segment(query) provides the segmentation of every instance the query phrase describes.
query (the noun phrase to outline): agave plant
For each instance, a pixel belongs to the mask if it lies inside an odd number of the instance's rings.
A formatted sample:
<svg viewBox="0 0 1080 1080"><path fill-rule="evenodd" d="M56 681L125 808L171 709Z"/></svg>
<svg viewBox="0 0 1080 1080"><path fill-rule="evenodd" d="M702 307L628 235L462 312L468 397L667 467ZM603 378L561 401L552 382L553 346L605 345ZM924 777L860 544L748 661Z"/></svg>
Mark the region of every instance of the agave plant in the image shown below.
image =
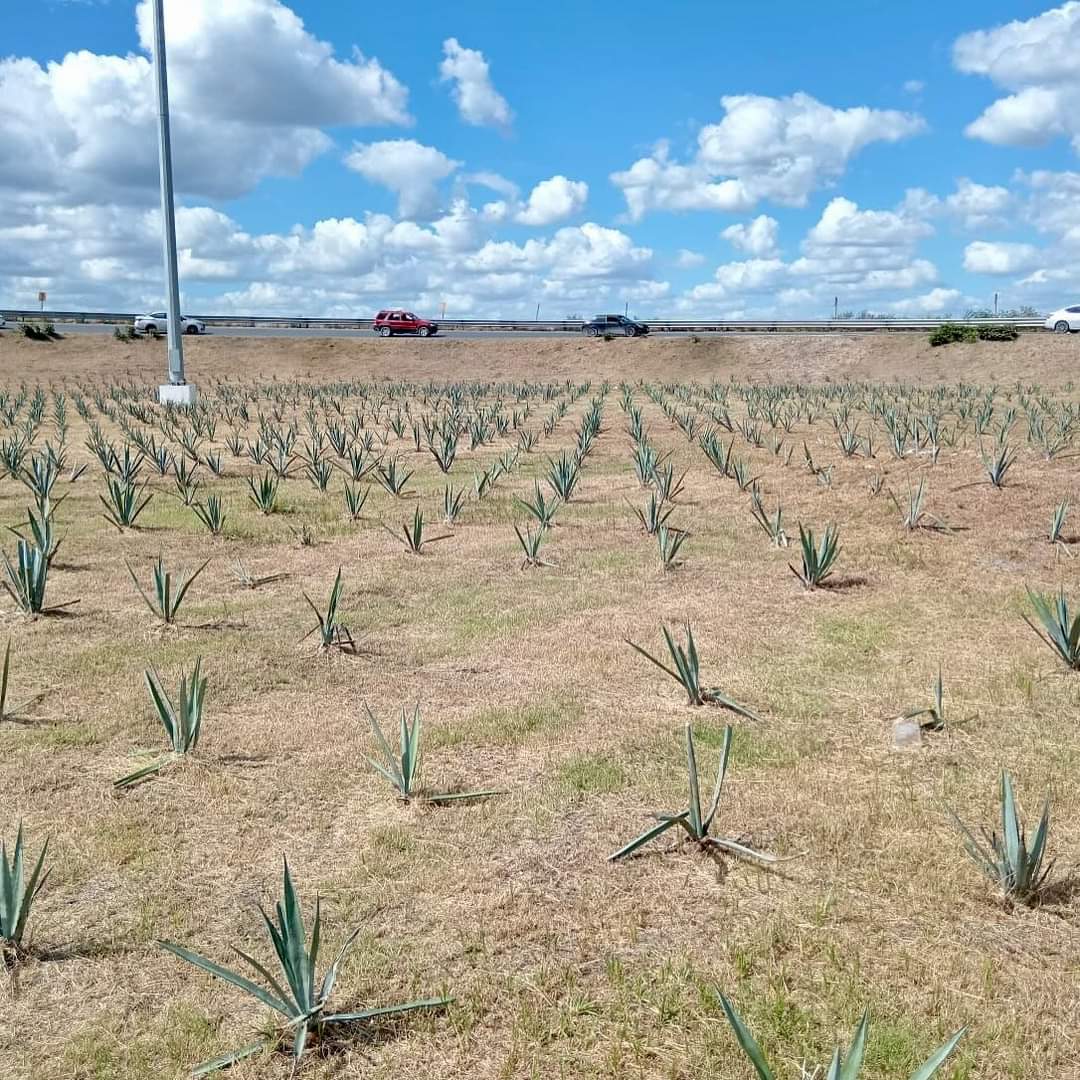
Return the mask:
<svg viewBox="0 0 1080 1080"><path fill-rule="evenodd" d="M242 560L238 558L234 561L231 569L234 577L241 587L254 590L262 585L287 578L287 573L278 573L262 576L257 576L252 574Z"/></svg>
<svg viewBox="0 0 1080 1080"><path fill-rule="evenodd" d="M1042 625L1042 630L1025 614L1024 619L1041 640L1051 647L1071 670L1080 670L1080 614L1072 615L1062 587L1056 598L1041 595L1028 589L1028 596Z"/></svg>
<svg viewBox="0 0 1080 1080"><path fill-rule="evenodd" d="M1068 498L1061 500L1054 509L1048 534L1048 539L1050 543L1065 545L1064 531L1063 533L1066 517L1070 506Z"/></svg>
<svg viewBox="0 0 1080 1080"><path fill-rule="evenodd" d="M12 960L18 960L23 952L22 942L33 905L46 883L50 870L42 873L49 844L48 838L43 845L33 869L27 878L25 874L23 830L20 822L10 862L6 842L0 841L0 960L6 964Z"/></svg>
<svg viewBox="0 0 1080 1080"><path fill-rule="evenodd" d="M558 496L549 500L544 494L537 481L534 488L534 497L532 501L515 497L515 501L535 518L541 530L550 528L554 522L555 515L562 503Z"/></svg>
<svg viewBox="0 0 1080 1080"><path fill-rule="evenodd" d="M359 927L348 936L321 981L316 983L316 973L321 941L321 901L316 897L315 916L309 944L299 897L292 881L288 863L284 858L283 897L276 905L276 922L260 907L262 918L271 939L282 977L275 977L266 966L238 949L233 949L266 985L260 984L172 941L160 941L161 947L183 960L240 989L281 1016L283 1020L280 1031L269 1038L263 1038L194 1068L192 1076L201 1076L223 1069L275 1045L287 1036L291 1036L294 1067L302 1060L310 1037L320 1039L330 1027L385 1019L424 1009L446 1008L452 998L441 997L345 1013L330 1013L327 1007L342 963L363 928Z"/></svg>
<svg viewBox="0 0 1080 1080"><path fill-rule="evenodd" d="M125 564L137 591L153 614L157 615L166 625L172 625L191 585L209 563L209 558L188 576L180 575L174 586L173 574L165 569L163 560L160 556L154 563L153 572L153 598L143 589L129 562Z"/></svg>
<svg viewBox="0 0 1080 1080"><path fill-rule="evenodd" d="M403 523L402 530L403 536L398 536L394 531L387 528L387 532L396 539L401 540L409 552L418 555L423 554L423 549L427 544L449 539L451 534L445 534L438 536L424 535L425 525L424 514L417 506L414 510L414 517L411 524Z"/></svg>
<svg viewBox="0 0 1080 1080"><path fill-rule="evenodd" d="M564 502L569 502L572 497L580 478L580 464L576 459L567 455L565 450L558 460L549 459L549 467L547 481L556 495Z"/></svg>
<svg viewBox="0 0 1080 1080"><path fill-rule="evenodd" d="M268 471L264 473L257 483L252 475L246 479L250 490L249 499L263 515L269 515L276 511L279 480L277 476Z"/></svg>
<svg viewBox="0 0 1080 1080"><path fill-rule="evenodd" d="M632 641L625 641L633 649L682 685L687 694L689 704L695 706L714 704L753 720L761 719L751 711L725 695L717 688L706 689L701 686L699 658L690 623L686 621L687 643L685 647L675 641L673 636L666 626L662 624L662 630L673 667L669 666Z"/></svg>
<svg viewBox="0 0 1080 1080"><path fill-rule="evenodd" d="M789 542L783 524L783 508L778 502L775 514L771 516L765 509L760 490L755 486L751 491L751 512L755 521L768 537L775 547L787 547Z"/></svg>
<svg viewBox="0 0 1080 1080"><path fill-rule="evenodd" d="M181 676L178 698L178 705L174 705L164 688L156 671L149 669L144 672L145 682L157 715L165 730L171 749L170 756L138 770L114 782L116 788L129 787L159 772L174 760L195 750L200 736L207 679L201 676L201 658L197 658L189 683L186 673Z"/></svg>
<svg viewBox="0 0 1080 1080"><path fill-rule="evenodd" d="M376 467L376 476L378 481L390 494L400 498L406 496L406 484L414 473L401 467L399 458L392 456Z"/></svg>
<svg viewBox="0 0 1080 1080"><path fill-rule="evenodd" d="M324 459L320 459L305 465L305 472L309 480L319 492L324 493L328 490L329 483L333 473L333 467L330 461Z"/></svg>
<svg viewBox="0 0 1080 1080"><path fill-rule="evenodd" d="M684 542L688 539L690 534L686 531L662 524L656 532L661 563L664 570L673 569L679 565L678 555Z"/></svg>
<svg viewBox="0 0 1080 1080"><path fill-rule="evenodd" d="M414 709L411 721L407 718L406 709L401 707L398 750L394 752L369 706L365 702L365 707L373 734L382 757L382 763L365 755L365 760L396 789L399 798L406 802L419 798L428 803L439 803L484 798L506 793L498 790L489 790L435 794L423 792L421 785L421 767L422 763L421 740L422 727L419 703Z"/></svg>
<svg viewBox="0 0 1080 1080"><path fill-rule="evenodd" d="M152 499L152 494L148 494L141 498L146 485L138 490L132 482L119 479L111 476L106 476L106 489L108 497L98 495L106 509L104 515L109 522L119 529L134 528L138 517Z"/></svg>
<svg viewBox="0 0 1080 1080"><path fill-rule="evenodd" d="M514 529L524 554L522 569L532 566L537 567L548 565L540 558L540 550L544 537L544 529L539 527L535 533L528 526L524 532L515 524Z"/></svg>
<svg viewBox="0 0 1080 1080"><path fill-rule="evenodd" d="M981 454L981 460L990 482L993 487L1000 489L1005 485L1006 476L1015 460L1015 455L1004 442L997 446L992 454Z"/></svg>
<svg viewBox="0 0 1080 1080"><path fill-rule="evenodd" d="M905 719L912 719L928 717L920 722L921 727L928 730L942 730L945 726L945 712L943 702L943 678L940 668L933 690L934 699L932 704L928 707L913 710L905 714Z"/></svg>
<svg viewBox="0 0 1080 1080"><path fill-rule="evenodd" d="M655 470L652 482L658 497L662 503L674 503L679 498L683 491L684 483L688 470L684 470L683 474L676 478L673 466L669 463L663 467Z"/></svg>
<svg viewBox="0 0 1080 1080"><path fill-rule="evenodd" d="M303 596L316 615L318 622L300 641L318 632L320 652L336 648L342 651L355 652L356 646L348 627L339 620L339 608L343 591L342 572L339 566L325 612L321 611L305 592Z"/></svg>
<svg viewBox="0 0 1080 1080"><path fill-rule="evenodd" d="M45 553L25 539L19 538L17 542L16 558L14 564L5 552L1 553L3 560L5 577L0 583L22 612L30 616L55 613L78 602L70 601L57 605L45 606L45 595L49 570L49 560Z"/></svg>
<svg viewBox="0 0 1080 1080"><path fill-rule="evenodd" d="M195 465L188 467L188 457L181 457L173 465L174 481L177 496L184 506L191 506L195 499L200 485L197 475L197 457Z"/></svg>
<svg viewBox="0 0 1080 1080"><path fill-rule="evenodd" d="M656 492L652 490L648 501L643 509L631 506L641 525L644 532L648 535L656 535L660 529L674 511L674 507L665 507L663 500L658 498Z"/></svg>
<svg viewBox="0 0 1080 1080"><path fill-rule="evenodd" d="M197 518L213 536L220 536L224 528L226 517L221 498L216 494L210 494L204 503L197 503L192 506L192 510Z"/></svg>
<svg viewBox="0 0 1080 1080"><path fill-rule="evenodd" d="M1044 866L1050 822L1050 794L1046 795L1036 832L1029 849L1024 827L1016 801L1011 776L1003 769L999 783L999 797L1001 821L1001 834L980 829L981 839L976 837L951 810L951 816L963 834L966 852L989 879L1001 888L1007 898L1026 903L1036 899L1045 886L1053 865L1052 861Z"/></svg>
<svg viewBox="0 0 1080 1080"><path fill-rule="evenodd" d="M836 560L841 550L838 540L840 531L835 524L828 525L819 543L816 542L813 530L805 527L800 523L799 528L802 563L800 570L790 563L789 568L808 590L818 587L831 575Z"/></svg>
<svg viewBox="0 0 1080 1080"><path fill-rule="evenodd" d="M692 841L705 849L715 849L766 864L774 864L784 860L776 856L760 852L732 838L711 835L710 830L718 811L729 760L733 732L730 726L725 727L719 765L711 802L703 815L697 762L692 726L685 724L685 740L689 789L689 807L681 812L656 814L657 824L609 856L609 861L615 861L630 855L672 827L681 827Z"/></svg>
<svg viewBox="0 0 1080 1080"><path fill-rule="evenodd" d="M17 537L22 538L22 528L28 529L31 535L27 538L31 544L43 553L50 568L61 542L55 531L54 519L51 513L52 508L47 505L44 510L37 513L31 508L27 513L27 521L22 525L13 527L9 526L9 530Z"/></svg>
<svg viewBox="0 0 1080 1080"><path fill-rule="evenodd" d="M840 1046L836 1048L824 1080L857 1080L862 1069L868 1036L869 1020L868 1012L864 1012L861 1023L857 1029L846 1057L842 1057ZM761 1048L727 997L720 993L719 1000L739 1044L753 1066L759 1080L775 1080L776 1075L768 1063ZM953 1035L910 1075L910 1080L931 1080L952 1054L967 1029L961 1029ZM819 1076L819 1070L809 1073L804 1069L804 1077Z"/></svg>
<svg viewBox="0 0 1080 1080"><path fill-rule="evenodd" d="M466 493L464 489L456 489L450 484L445 484L443 491L443 522L447 525L454 525L463 507Z"/></svg>
<svg viewBox="0 0 1080 1080"><path fill-rule="evenodd" d="M346 512L351 522L359 521L371 489L367 486L361 487L355 487L346 482L343 486L343 495Z"/></svg>

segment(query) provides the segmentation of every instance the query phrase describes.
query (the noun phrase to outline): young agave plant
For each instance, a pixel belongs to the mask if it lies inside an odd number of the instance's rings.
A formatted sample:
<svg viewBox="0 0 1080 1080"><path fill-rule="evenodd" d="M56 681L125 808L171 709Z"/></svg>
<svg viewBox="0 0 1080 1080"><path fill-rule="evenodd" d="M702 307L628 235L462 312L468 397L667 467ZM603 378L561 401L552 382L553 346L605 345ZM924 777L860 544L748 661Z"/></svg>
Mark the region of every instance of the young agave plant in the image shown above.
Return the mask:
<svg viewBox="0 0 1080 1080"><path fill-rule="evenodd" d="M197 518L213 536L220 536L224 527L226 516L220 496L216 494L210 494L204 503L196 503L191 507Z"/></svg>
<svg viewBox="0 0 1080 1080"><path fill-rule="evenodd" d="M0 840L0 961L5 965L21 958L24 952L22 943L26 927L34 902L46 884L50 871L42 873L49 843L47 838L28 878L25 874L23 830L20 822L10 860L6 843Z"/></svg>
<svg viewBox="0 0 1080 1080"><path fill-rule="evenodd" d="M521 568L536 567L547 565L540 557L540 550L544 536L544 529L539 527L534 534L531 528L527 527L524 533L515 523L514 529L524 554Z"/></svg>
<svg viewBox="0 0 1080 1080"><path fill-rule="evenodd" d="M361 487L353 486L346 482L343 488L343 494L346 512L351 522L355 522L359 520L371 489L367 486Z"/></svg>
<svg viewBox="0 0 1080 1080"><path fill-rule="evenodd" d="M580 478L580 464L576 459L567 455L565 450L558 460L549 459L549 467L547 481L556 495L564 502L570 501Z"/></svg>
<svg viewBox="0 0 1080 1080"><path fill-rule="evenodd" d="M535 518L541 530L550 528L554 523L555 514L561 505L561 500L557 497L548 500L537 482L535 486L535 493L532 501L515 497L515 501Z"/></svg>
<svg viewBox="0 0 1080 1080"><path fill-rule="evenodd" d="M845 1058L841 1056L841 1049L837 1045L824 1080L857 1080L862 1069L868 1036L869 1012L865 1012ZM720 993L719 999L726 1016L741 1047L753 1066L759 1080L775 1080L776 1075L768 1063L761 1048L727 997ZM951 1055L967 1029L961 1029L953 1035L910 1075L910 1080L931 1080ZM819 1070L809 1073L804 1070L804 1076L819 1076Z"/></svg>
<svg viewBox="0 0 1080 1080"><path fill-rule="evenodd" d="M751 512L755 521L768 537L775 547L788 547L789 540L783 526L783 513L782 506L778 503L774 516L770 516L766 510L759 489L755 487L751 489Z"/></svg>
<svg viewBox="0 0 1080 1080"><path fill-rule="evenodd" d="M753 720L761 719L755 714L725 695L717 688L706 689L701 687L699 658L689 620L686 624L687 643L685 647L674 640L673 636L666 626L662 625L662 630L670 658L674 667L670 667L630 640L625 643L682 685L687 694L689 704L695 706L714 704Z"/></svg>
<svg viewBox="0 0 1080 1080"><path fill-rule="evenodd" d="M683 492L685 478L689 470L679 476L675 476L673 466L669 463L663 467L655 470L652 481L657 495L662 503L674 503Z"/></svg>
<svg viewBox="0 0 1080 1080"><path fill-rule="evenodd" d="M417 506L414 510L414 517L411 524L405 523L402 526L403 537L399 537L394 531L387 528L387 532L392 536L402 541L409 552L418 555L424 554L423 549L427 544L449 539L451 534L445 534L438 536L424 536L425 525L423 512Z"/></svg>
<svg viewBox="0 0 1080 1080"><path fill-rule="evenodd" d="M674 507L665 507L663 500L658 498L656 492L651 491L648 502L643 509L631 506L641 525L644 532L648 535L657 535L660 529L674 511Z"/></svg>
<svg viewBox="0 0 1080 1080"><path fill-rule="evenodd" d="M250 491L249 498L259 511L265 515L274 514L277 504L279 478L268 471L264 473L257 484L253 476L248 476L247 481Z"/></svg>
<svg viewBox="0 0 1080 1080"><path fill-rule="evenodd" d="M22 538L22 529L27 528L31 535L27 538L31 544L43 553L50 568L60 545L60 539L56 534L54 519L51 512L53 507L46 506L44 510L35 513L34 509L28 509L26 523L13 527L9 526L9 530L17 537Z"/></svg>
<svg viewBox="0 0 1080 1080"><path fill-rule="evenodd" d="M905 719L928 718L920 721L920 726L926 730L937 731L944 729L946 723L943 702L943 678L940 668L934 687L934 703L928 707L913 710L905 714Z"/></svg>
<svg viewBox="0 0 1080 1080"><path fill-rule="evenodd" d="M330 461L324 459L320 459L305 465L305 472L312 485L316 487L319 492L324 493L328 490L329 483L333 473L333 467Z"/></svg>
<svg viewBox="0 0 1080 1080"><path fill-rule="evenodd" d="M720 761L711 802L706 813L702 812L700 786L692 726L685 724L685 737L689 790L689 807L681 812L656 814L657 824L608 857L611 862L630 855L672 827L681 827L694 842L706 849L715 849L766 864L774 864L785 860L775 856L757 851L731 838L710 835L710 830L718 811L728 764L733 733L730 726L725 727Z"/></svg>
<svg viewBox="0 0 1080 1080"><path fill-rule="evenodd" d="M1042 625L1042 630L1025 614L1024 619L1041 640L1049 646L1071 670L1080 670L1080 614L1072 615L1062 587L1056 598L1041 595L1028 589L1028 596Z"/></svg>
<svg viewBox="0 0 1080 1080"><path fill-rule="evenodd" d="M398 751L392 749L369 706L365 702L365 708L383 763L365 755L365 760L396 789L399 798L406 802L418 798L427 803L438 803L483 798L506 793L502 791L490 790L443 794L424 794L421 785L421 767L422 763L421 740L422 728L419 703L414 709L411 723L407 716L405 708L401 708Z"/></svg>
<svg viewBox="0 0 1080 1080"><path fill-rule="evenodd" d="M200 736L207 679L201 676L201 658L197 658L189 681L186 674L182 675L179 688L178 705L173 704L155 671L147 669L144 673L145 682L157 715L165 730L171 749L171 755L113 782L116 789L129 787L159 772L174 760L195 750Z"/></svg>
<svg viewBox="0 0 1080 1080"><path fill-rule="evenodd" d="M263 576L254 576L240 559L235 559L232 568L233 576L242 587L254 590L262 585L283 579L289 575L285 573L279 573Z"/></svg>
<svg viewBox="0 0 1080 1080"><path fill-rule="evenodd" d="M138 592L150 610L167 625L172 625L191 585L209 563L209 558L188 576L180 575L174 586L172 573L165 570L163 560L160 556L154 563L153 574L153 598L143 590L130 563L126 563L129 574Z"/></svg>
<svg viewBox="0 0 1080 1080"><path fill-rule="evenodd" d="M13 564L6 552L2 553L5 577L0 584L24 614L32 616L55 613L78 602L70 601L57 605L45 606L45 597L49 568L49 559L42 550L21 537L17 543L16 560Z"/></svg>
<svg viewBox="0 0 1080 1080"><path fill-rule="evenodd" d="M1061 500L1054 509L1048 534L1049 543L1065 545L1066 541L1063 533L1066 517L1070 506L1068 498Z"/></svg>
<svg viewBox="0 0 1080 1080"><path fill-rule="evenodd" d="M443 522L447 525L455 524L463 506L466 493L464 489L456 489L450 484L445 484L443 494Z"/></svg>
<svg viewBox="0 0 1080 1080"><path fill-rule="evenodd" d="M789 568L808 590L818 587L831 575L834 564L841 550L838 542L839 530L835 524L830 524L821 538L820 543L816 543L813 529L805 528L800 522L799 527L802 562L801 570L789 563Z"/></svg>
<svg viewBox="0 0 1080 1080"><path fill-rule="evenodd" d="M1026 903L1033 901L1044 888L1054 863L1044 864L1050 821L1050 794L1046 794L1040 819L1030 849L1028 845L1024 827L1016 801L1011 778L1007 771L1002 771L999 784L999 797L1001 821L1001 834L980 828L981 840L968 829L954 812L949 811L964 837L966 852L990 880L1000 887L1006 898Z"/></svg>
<svg viewBox="0 0 1080 1080"><path fill-rule="evenodd" d="M1005 485L1006 476L1015 460L1015 453L1011 452L1007 444L999 444L991 455L981 454L981 460L989 480L993 487L1000 489Z"/></svg>
<svg viewBox="0 0 1080 1080"><path fill-rule="evenodd" d="M683 544L690 536L689 532L665 525L660 525L656 533L661 563L664 570L674 569L681 564L678 555Z"/></svg>
<svg viewBox="0 0 1080 1080"><path fill-rule="evenodd" d="M233 949L266 985L261 984L171 941L159 941L161 947L179 958L240 989L282 1017L281 1031L268 1038L263 1038L194 1068L192 1076L202 1076L223 1069L263 1051L291 1035L294 1068L302 1059L311 1037L319 1040L329 1027L390 1018L419 1010L444 1008L452 1002L451 998L435 998L345 1013L330 1013L327 1008L341 965L362 929L358 927L347 937L320 983L315 980L322 933L320 899L316 897L315 916L309 944L300 902L285 858L283 881L283 897L276 905L276 921L260 907L262 918L268 931L282 975L277 978L261 963L238 949Z"/></svg>
<svg viewBox="0 0 1080 1080"><path fill-rule="evenodd" d="M390 494L400 498L406 495L406 484L413 474L411 470L402 469L398 457L389 457L384 463L380 463L376 469L376 476L379 482Z"/></svg>
<svg viewBox="0 0 1080 1080"><path fill-rule="evenodd" d="M140 502L140 497L145 489L145 483L141 489L137 489L134 483L107 476L106 481L107 497L99 495L99 499L106 508L104 515L109 522L119 529L134 528L137 519L152 498L152 494L147 494Z"/></svg>
<svg viewBox="0 0 1080 1080"><path fill-rule="evenodd" d="M340 621L338 611L343 591L341 568L339 567L325 613L321 611L305 592L303 596L316 615L318 622L300 641L318 632L319 638L319 650L324 652L336 648L342 651L355 652L356 646L348 628Z"/></svg>

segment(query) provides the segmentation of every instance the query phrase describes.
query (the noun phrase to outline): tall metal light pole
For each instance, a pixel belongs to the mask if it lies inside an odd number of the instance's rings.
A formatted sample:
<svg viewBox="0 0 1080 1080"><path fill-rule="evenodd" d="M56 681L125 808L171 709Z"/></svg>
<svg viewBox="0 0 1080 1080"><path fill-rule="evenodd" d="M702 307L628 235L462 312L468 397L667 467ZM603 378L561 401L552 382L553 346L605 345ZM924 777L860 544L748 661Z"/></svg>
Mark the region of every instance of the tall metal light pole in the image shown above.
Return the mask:
<svg viewBox="0 0 1080 1080"><path fill-rule="evenodd" d="M159 397L162 403L191 405L195 400L195 388L186 383L184 369L174 202L163 0L153 0L154 36L153 56L158 108L159 156L164 265L167 287L168 384L161 387Z"/></svg>

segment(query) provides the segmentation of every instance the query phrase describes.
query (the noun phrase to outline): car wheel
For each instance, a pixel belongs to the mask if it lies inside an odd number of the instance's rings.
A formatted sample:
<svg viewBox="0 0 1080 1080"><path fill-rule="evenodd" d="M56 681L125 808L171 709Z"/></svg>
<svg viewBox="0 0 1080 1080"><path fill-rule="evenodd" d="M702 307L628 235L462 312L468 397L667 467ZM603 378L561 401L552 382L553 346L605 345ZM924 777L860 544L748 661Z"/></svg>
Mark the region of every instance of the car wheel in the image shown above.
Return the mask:
<svg viewBox="0 0 1080 1080"><path fill-rule="evenodd" d="M1054 332L1063 334L1070 332L1070 324L1064 320L1058 320L1054 326Z"/></svg>
<svg viewBox="0 0 1080 1080"><path fill-rule="evenodd" d="M379 328L378 332L381 337L387 338L391 336L391 328L387 326L384 326Z"/></svg>
<svg viewBox="0 0 1080 1080"><path fill-rule="evenodd" d="M630 325L625 328L625 336L631 338L636 335L636 329Z"/></svg>
<svg viewBox="0 0 1080 1080"><path fill-rule="evenodd" d="M583 333L584 331L585 336L592 337L596 337L598 332L595 327L585 327Z"/></svg>
<svg viewBox="0 0 1080 1080"><path fill-rule="evenodd" d="M428 327L420 327L418 330L418 335L423 338L430 336L430 331Z"/></svg>
<svg viewBox="0 0 1080 1080"><path fill-rule="evenodd" d="M193 325L189 325L184 332L189 335L197 335L199 332L198 327Z"/></svg>

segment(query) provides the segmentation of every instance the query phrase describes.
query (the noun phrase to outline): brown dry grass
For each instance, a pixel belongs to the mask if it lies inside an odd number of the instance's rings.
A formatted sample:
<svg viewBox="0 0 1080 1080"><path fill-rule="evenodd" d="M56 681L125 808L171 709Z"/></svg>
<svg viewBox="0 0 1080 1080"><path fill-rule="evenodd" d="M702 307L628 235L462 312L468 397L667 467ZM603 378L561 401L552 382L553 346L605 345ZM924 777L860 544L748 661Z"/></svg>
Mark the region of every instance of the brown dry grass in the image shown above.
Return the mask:
<svg viewBox="0 0 1080 1080"><path fill-rule="evenodd" d="M654 442L690 470L674 522L691 529L684 567L665 575L623 501L641 502L615 388L578 497L561 512L545 553L554 566L521 572L512 496L528 494L548 455L571 445L587 395L528 459L424 558L412 557L379 526L405 521L413 507L375 488L359 526L343 520L339 486L324 500L300 477L283 485L286 513L263 519L246 500L247 463L226 457L227 479L212 482L229 506L228 538L212 542L161 482L139 530L120 535L100 518L96 462L57 511L64 537L49 598L81 598L71 617L25 621L4 604L3 628L14 639L13 699L49 689L33 724L0 727L0 828L8 840L22 817L34 848L51 833L54 874L33 918L33 956L2 1003L0 1075L38 1078L180 1076L193 1063L246 1041L263 1021L262 1010L155 947L170 937L226 961L231 942L265 957L252 906L279 890L280 854L287 850L308 907L320 891L330 947L357 923L365 930L339 981L334 1002L349 1008L450 991L458 1000L445 1017L421 1017L305 1064L305 1076L748 1078L715 999L715 988L731 994L788 1077L852 1030L865 1003L874 1015L867 1077L900 1076L957 1026L970 1025L953 1077L1077 1078L1080 899L1066 888L1035 910L1003 908L966 858L944 807L988 823L998 769L1012 768L1029 815L1046 787L1054 788L1057 876L1069 879L1080 851L1079 683L1063 675L1023 622L1024 587L1076 589L1079 563L1041 540L1055 502L1080 499L1074 458L1045 462L1015 434L1020 457L1003 492L984 485L975 443L897 462L880 436L877 461L841 458L827 414L795 428L792 465L736 440L789 522L841 523L843 588L805 594L750 519L746 498L638 391ZM1018 379L1073 401L1074 340L1043 337L930 351L920 338L878 337L677 342L195 342L188 357L197 380L400 379L652 380L998 382L1001 405ZM684 805L681 725L694 720L706 769L713 766L724 714L687 708L680 693L622 643L660 647L659 623L691 619L707 680L764 714L762 725L740 722L722 827L778 854L809 853L777 873L709 861L662 841L645 857L612 867L604 857L646 825L648 810ZM361 758L371 747L361 703L384 717L419 699L425 714L430 784L510 787L509 798L439 809L403 808ZM140 681L151 662L171 685L198 654L211 681L200 759L118 798L110 784L161 743ZM154 379L163 351L151 343L17 341L0 339L0 383ZM160 553L176 567L214 559L193 588L178 630L156 628L127 576ZM300 591L322 601L343 565L346 618L362 645L359 657L321 657L297 641L313 622ZM955 728L902 757L888 749L890 718L928 700L939 663ZM876 471L901 498L917 473L927 475L930 510L962 528L950 535L901 532L894 506L866 485ZM401 441L421 504L435 515L444 477ZM27 501L24 487L0 480L0 522L16 524ZM254 572L290 575L254 591L238 588L229 567L237 556ZM460 485L504 447L468 452L466 440L453 476ZM233 1070L236 1077L286 1077L285 1060L263 1059ZM825 488L801 468L803 438L834 477ZM85 426L70 406L72 456L84 459ZM299 548L289 527L308 520L317 545Z"/></svg>

